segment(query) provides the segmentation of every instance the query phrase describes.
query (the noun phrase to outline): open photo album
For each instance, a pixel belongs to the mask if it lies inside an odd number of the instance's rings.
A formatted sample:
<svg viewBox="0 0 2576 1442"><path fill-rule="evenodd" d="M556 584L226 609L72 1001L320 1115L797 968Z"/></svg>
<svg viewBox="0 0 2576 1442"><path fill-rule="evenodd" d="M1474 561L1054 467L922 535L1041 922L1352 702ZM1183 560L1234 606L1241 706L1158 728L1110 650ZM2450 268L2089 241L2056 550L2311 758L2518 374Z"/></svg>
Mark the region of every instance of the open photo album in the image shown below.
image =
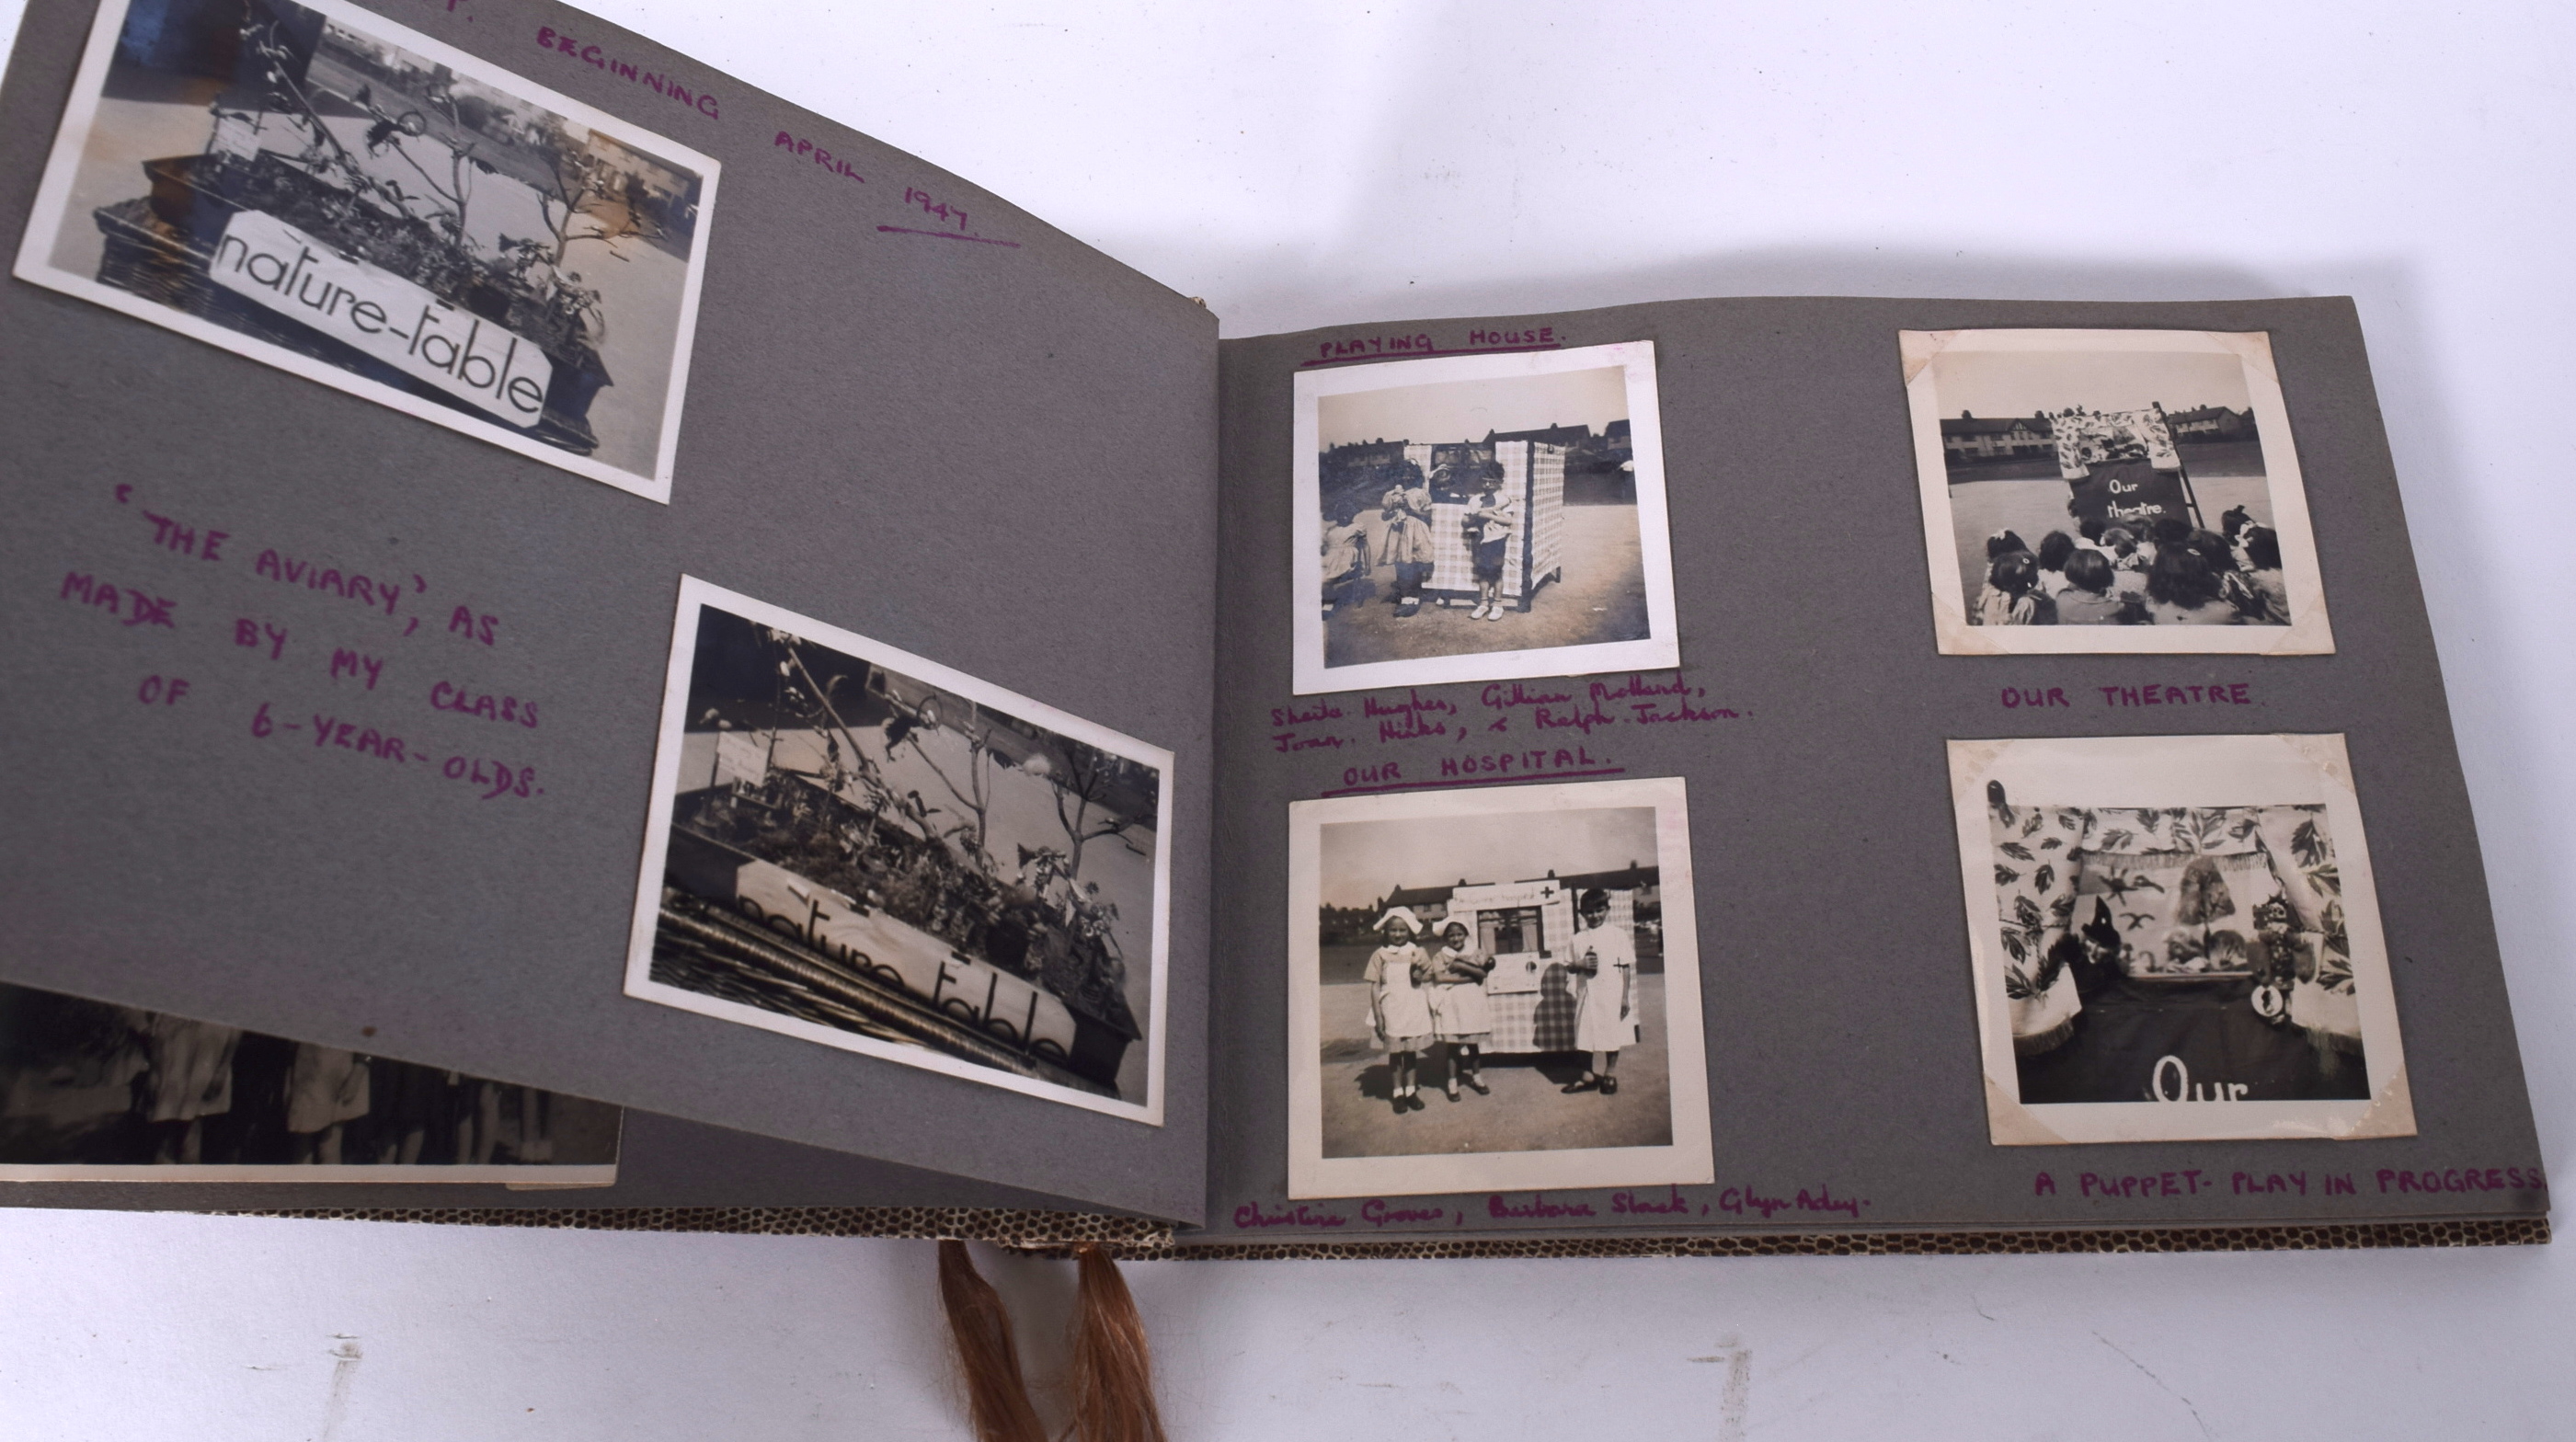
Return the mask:
<svg viewBox="0 0 2576 1442"><path fill-rule="evenodd" d="M0 435L16 522L0 534L8 931L0 943L0 1202L911 1231L1216 1255L2088 1246L2150 1230L2248 1245L2545 1240L2548 1203L2474 828L2358 318L2346 299L2117 303L1825 298L1695 299L1222 339L1208 310L953 175L548 0L31 0L0 100L0 212L19 228L0 304Z"/></svg>

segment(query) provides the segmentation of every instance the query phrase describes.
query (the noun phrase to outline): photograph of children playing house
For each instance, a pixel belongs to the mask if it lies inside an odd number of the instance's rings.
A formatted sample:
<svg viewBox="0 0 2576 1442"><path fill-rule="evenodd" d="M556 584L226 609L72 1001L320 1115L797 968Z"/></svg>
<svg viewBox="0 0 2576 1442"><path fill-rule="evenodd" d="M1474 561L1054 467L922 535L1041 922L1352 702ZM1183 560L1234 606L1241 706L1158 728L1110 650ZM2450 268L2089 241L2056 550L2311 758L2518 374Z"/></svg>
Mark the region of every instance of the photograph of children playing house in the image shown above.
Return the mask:
<svg viewBox="0 0 2576 1442"><path fill-rule="evenodd" d="M1401 387L1321 397L1317 498L1323 520L1322 613L1326 665L1336 666L1490 651L1561 647L1645 638L1650 628L1625 369L1611 366L1553 374Z"/></svg>

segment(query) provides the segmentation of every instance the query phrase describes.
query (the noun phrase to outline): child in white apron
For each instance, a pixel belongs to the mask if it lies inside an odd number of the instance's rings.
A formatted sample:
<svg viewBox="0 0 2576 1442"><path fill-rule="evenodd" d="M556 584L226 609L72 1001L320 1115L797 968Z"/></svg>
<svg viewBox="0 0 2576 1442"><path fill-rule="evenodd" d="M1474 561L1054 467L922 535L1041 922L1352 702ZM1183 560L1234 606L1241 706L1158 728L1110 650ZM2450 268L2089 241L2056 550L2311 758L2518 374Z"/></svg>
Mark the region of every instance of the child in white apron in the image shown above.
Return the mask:
<svg viewBox="0 0 2576 1442"><path fill-rule="evenodd" d="M1378 928L1386 940L1369 958L1363 977L1371 988L1371 1018L1378 1042L1388 1051L1393 1107L1400 1114L1425 1107L1416 1093L1417 1056L1434 1042L1435 1026L1425 985L1430 975L1430 957L1414 939L1421 926L1410 908L1395 907L1379 920Z"/></svg>
<svg viewBox="0 0 2576 1442"><path fill-rule="evenodd" d="M1492 1028L1490 1004L1483 983L1496 964L1495 959L1476 950L1467 924L1452 920L1443 926L1443 946L1431 959L1432 983L1427 993L1436 1037L1443 1045L1447 1065L1443 1088L1449 1100L1459 1102L1461 1082L1481 1095L1491 1092L1481 1075L1481 1047L1490 1043Z"/></svg>
<svg viewBox="0 0 2576 1442"><path fill-rule="evenodd" d="M1579 927L1571 940L1572 970L1586 978L1576 1028L1576 1049L1591 1052L1591 1065L1582 1078L1564 1088L1566 1092L1597 1090L1608 1096L1618 1091L1615 1069L1620 1049L1637 1041L1639 1033L1635 991L1636 961L1633 943L1625 929L1608 925L1609 898L1597 887L1584 892L1578 904Z"/></svg>

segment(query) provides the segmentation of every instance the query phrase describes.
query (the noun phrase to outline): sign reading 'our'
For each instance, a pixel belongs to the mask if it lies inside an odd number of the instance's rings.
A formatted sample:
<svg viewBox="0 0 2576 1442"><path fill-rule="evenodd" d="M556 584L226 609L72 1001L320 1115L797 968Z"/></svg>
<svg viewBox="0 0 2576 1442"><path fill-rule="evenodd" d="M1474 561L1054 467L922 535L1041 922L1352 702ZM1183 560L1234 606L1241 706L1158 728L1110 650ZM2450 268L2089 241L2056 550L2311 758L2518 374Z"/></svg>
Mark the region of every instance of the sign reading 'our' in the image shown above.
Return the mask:
<svg viewBox="0 0 2576 1442"><path fill-rule="evenodd" d="M2078 520L2101 519L2106 525L2142 528L2166 517L2190 519L2188 501L2180 469L2159 469L2144 461L2126 461L2093 465L2085 476L2070 483L2070 510Z"/></svg>
<svg viewBox="0 0 2576 1442"><path fill-rule="evenodd" d="M540 417L553 370L537 344L454 306L419 285L365 262L339 255L330 246L263 212L243 211L231 216L208 272L216 283L520 428L534 425Z"/></svg>

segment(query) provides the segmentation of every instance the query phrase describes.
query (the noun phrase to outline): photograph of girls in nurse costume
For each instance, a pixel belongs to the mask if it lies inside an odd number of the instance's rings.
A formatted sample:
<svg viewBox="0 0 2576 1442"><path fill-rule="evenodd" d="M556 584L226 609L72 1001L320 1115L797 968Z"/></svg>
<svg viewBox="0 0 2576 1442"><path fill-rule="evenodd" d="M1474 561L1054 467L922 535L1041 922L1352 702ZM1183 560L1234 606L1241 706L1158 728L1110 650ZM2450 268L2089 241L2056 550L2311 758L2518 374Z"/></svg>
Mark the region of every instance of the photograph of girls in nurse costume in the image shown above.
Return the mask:
<svg viewBox="0 0 2576 1442"><path fill-rule="evenodd" d="M1654 779L1326 799L1291 806L1291 1195L1305 1197L1691 1182L1711 1175L1683 782Z"/></svg>
<svg viewBox="0 0 2576 1442"><path fill-rule="evenodd" d="M1441 357L1299 373L1295 380L1296 587L1296 692L1670 667L1678 662L1652 343L1643 341L1549 352Z"/></svg>
<svg viewBox="0 0 2576 1442"><path fill-rule="evenodd" d="M2370 864L2341 736L2267 735L1949 743L1995 1144L2414 1134Z"/></svg>

